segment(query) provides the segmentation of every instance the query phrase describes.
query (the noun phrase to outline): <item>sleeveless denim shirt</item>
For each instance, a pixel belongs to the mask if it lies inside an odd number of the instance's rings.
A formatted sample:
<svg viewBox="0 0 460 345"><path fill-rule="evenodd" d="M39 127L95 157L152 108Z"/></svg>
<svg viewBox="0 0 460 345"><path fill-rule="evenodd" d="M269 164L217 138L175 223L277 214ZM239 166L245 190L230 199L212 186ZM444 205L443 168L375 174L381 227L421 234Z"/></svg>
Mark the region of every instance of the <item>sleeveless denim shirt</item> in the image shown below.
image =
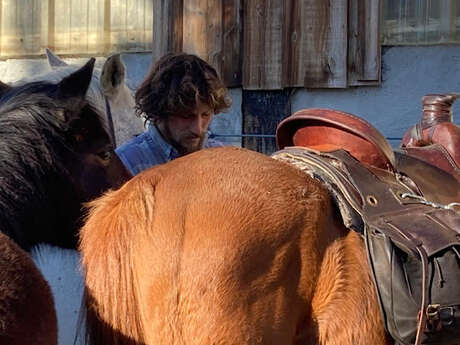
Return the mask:
<svg viewBox="0 0 460 345"><path fill-rule="evenodd" d="M155 126L149 123L148 129L143 133L135 137L118 147L115 151L125 166L131 173L133 176L150 167L167 162L179 157L178 151L165 141ZM224 146L223 144L217 140L206 138L204 144L204 148Z"/></svg>

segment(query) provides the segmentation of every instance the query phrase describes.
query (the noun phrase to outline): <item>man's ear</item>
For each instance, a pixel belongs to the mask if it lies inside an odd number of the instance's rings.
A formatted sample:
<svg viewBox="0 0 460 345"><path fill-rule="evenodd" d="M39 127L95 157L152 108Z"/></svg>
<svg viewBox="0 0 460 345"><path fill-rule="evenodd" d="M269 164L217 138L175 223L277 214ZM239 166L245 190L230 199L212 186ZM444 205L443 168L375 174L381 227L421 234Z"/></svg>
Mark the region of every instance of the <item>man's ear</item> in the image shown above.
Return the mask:
<svg viewBox="0 0 460 345"><path fill-rule="evenodd" d="M54 69L65 66L68 66L68 64L57 56L50 50L47 48L46 47L46 52L47 58L49 65L52 69Z"/></svg>

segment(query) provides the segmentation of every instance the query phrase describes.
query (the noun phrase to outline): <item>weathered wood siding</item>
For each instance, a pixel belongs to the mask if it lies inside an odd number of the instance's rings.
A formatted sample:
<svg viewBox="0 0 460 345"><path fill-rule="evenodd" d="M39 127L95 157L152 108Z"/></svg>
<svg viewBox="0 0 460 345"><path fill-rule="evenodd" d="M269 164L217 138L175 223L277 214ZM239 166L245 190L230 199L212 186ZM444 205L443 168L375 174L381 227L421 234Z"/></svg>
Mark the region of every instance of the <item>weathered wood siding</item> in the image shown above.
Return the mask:
<svg viewBox="0 0 460 345"><path fill-rule="evenodd" d="M153 11L152 0L0 0L0 58L19 56L27 56L43 54L44 48L48 47L58 54L80 55L85 54L106 54L111 52L148 51L152 49L152 43Z"/></svg>
<svg viewBox="0 0 460 345"><path fill-rule="evenodd" d="M153 56L154 60L168 51L184 51L196 54L213 64L223 77L228 86L241 86L247 90L274 90L290 87L325 88L345 88L349 86L376 84L380 82L379 16L380 0L186 0L154 0L154 35Z"/></svg>
<svg viewBox="0 0 460 345"><path fill-rule="evenodd" d="M45 46L62 55L105 54L116 52L152 51L154 60L169 51L184 51L197 54L214 65L228 86L254 90L274 90L288 87L331 88L375 84L380 82L379 19L380 0L160 0L0 0L0 58L43 54Z"/></svg>
<svg viewBox="0 0 460 345"><path fill-rule="evenodd" d="M228 86L241 86L241 75L242 61L241 57L242 33L242 0L153 0L154 29L152 57L156 60L167 52L176 52L183 51L196 54L212 64L223 78Z"/></svg>
<svg viewBox="0 0 460 345"><path fill-rule="evenodd" d="M283 1L277 0L254 0L252 1L245 1L244 14L244 38L243 61L243 84L246 89L280 89L282 77L282 59L283 39Z"/></svg>
<svg viewBox="0 0 460 345"><path fill-rule="evenodd" d="M380 37L379 30L379 20L380 0L349 0L349 29L348 52L348 85L352 86L367 85L377 85L380 81L380 65L381 45L377 37Z"/></svg>
<svg viewBox="0 0 460 345"><path fill-rule="evenodd" d="M348 13L347 0L292 0L284 2L286 10L284 28L285 33L284 40L286 44L283 64L284 70L284 86L293 86L315 88L339 87L343 88L347 86L347 17Z"/></svg>

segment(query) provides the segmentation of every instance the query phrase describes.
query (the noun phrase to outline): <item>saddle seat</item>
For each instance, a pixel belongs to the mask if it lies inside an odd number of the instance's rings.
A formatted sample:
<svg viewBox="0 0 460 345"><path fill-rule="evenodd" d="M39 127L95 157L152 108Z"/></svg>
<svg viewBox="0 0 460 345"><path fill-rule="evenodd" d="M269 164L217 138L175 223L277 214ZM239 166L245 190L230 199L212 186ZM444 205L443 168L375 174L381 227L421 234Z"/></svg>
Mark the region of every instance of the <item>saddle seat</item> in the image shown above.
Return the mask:
<svg viewBox="0 0 460 345"><path fill-rule="evenodd" d="M283 120L278 126L276 133L277 144L280 149L289 146L303 146L323 152L334 151L332 150L343 149L359 161L374 167L394 171L395 161L395 157L392 149L390 145L380 132L369 123L357 116L336 110L328 109L315 108L301 110L295 113L291 116Z"/></svg>

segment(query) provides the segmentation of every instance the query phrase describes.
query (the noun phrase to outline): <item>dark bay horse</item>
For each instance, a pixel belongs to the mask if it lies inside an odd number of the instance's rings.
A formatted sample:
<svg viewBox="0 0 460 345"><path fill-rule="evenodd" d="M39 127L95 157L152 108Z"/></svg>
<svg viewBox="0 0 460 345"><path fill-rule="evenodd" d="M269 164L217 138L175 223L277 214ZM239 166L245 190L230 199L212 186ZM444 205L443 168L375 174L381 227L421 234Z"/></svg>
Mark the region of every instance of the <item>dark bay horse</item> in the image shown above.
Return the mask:
<svg viewBox="0 0 460 345"><path fill-rule="evenodd" d="M87 339L89 344L146 345L312 344L333 345L383 345L387 342L362 239L356 234L345 229L326 189L316 181L292 166L257 153L238 148L216 148L197 152L141 173L121 187L92 202L88 218L80 233L82 259L86 272Z"/></svg>
<svg viewBox="0 0 460 345"><path fill-rule="evenodd" d="M3 83L0 98L0 156L2 160L0 167L0 205L3 209L0 213L0 231L6 234L27 252L36 243L47 243L65 248L76 248L77 238L77 231L81 225L82 203L91 200L112 186L117 187L129 177L123 165L114 152L114 145L106 112L106 105L99 81L93 78L94 58L83 67L78 69L71 67L9 86Z"/></svg>
<svg viewBox="0 0 460 345"><path fill-rule="evenodd" d="M50 288L26 251L38 243L47 243L68 248L75 248L77 241L77 231L81 223L82 203L91 200L107 189L121 185L129 176L114 152L113 138L110 134L104 107L97 107L97 102L89 93L93 83L94 58L79 69L68 73L54 82L42 80L16 84L11 86L0 83L0 276L0 343L12 345L21 344L52 345L57 343L56 314Z"/></svg>

